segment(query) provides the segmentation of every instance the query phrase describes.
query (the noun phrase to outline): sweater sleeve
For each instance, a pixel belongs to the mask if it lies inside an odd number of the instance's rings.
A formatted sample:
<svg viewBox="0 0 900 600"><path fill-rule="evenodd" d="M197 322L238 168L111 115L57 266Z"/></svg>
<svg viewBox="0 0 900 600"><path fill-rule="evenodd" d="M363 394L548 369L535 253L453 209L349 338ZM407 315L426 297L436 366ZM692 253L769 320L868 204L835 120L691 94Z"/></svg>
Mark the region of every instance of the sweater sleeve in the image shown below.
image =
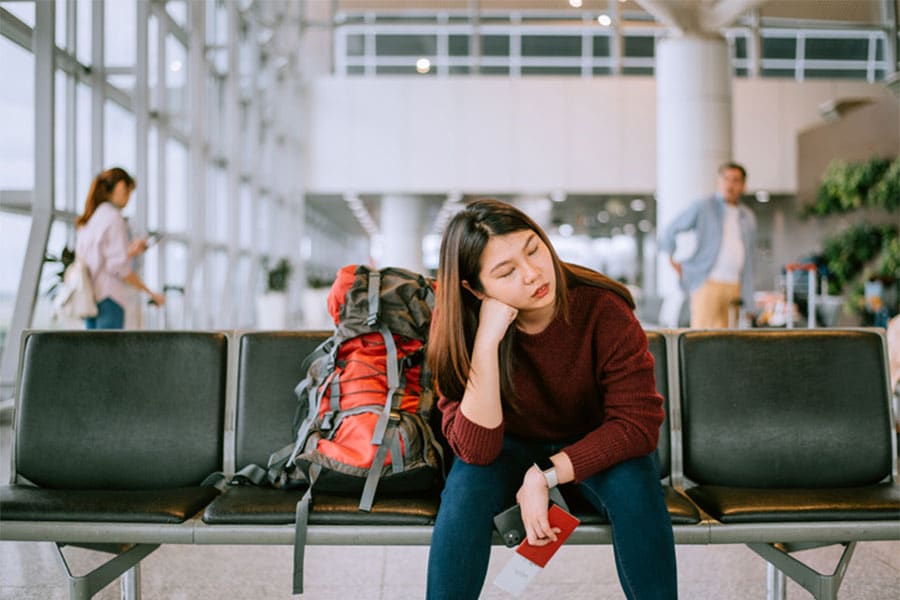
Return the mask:
<svg viewBox="0 0 900 600"><path fill-rule="evenodd" d="M442 431L455 455L467 463L481 465L489 464L498 457L503 443L504 426L502 422L497 428L486 428L471 421L459 410L461 402L452 400L440 395L438 399L438 406L442 416Z"/></svg>
<svg viewBox="0 0 900 600"><path fill-rule="evenodd" d="M663 418L662 397L656 392L653 357L649 350L646 336L638 320L623 302L615 302L599 321L596 335L606 332L599 340L597 368L601 388L604 416L602 424L577 442L562 449L573 462L575 481L579 482L620 462L649 454L656 448ZM610 340L608 332L618 333L617 339Z"/></svg>

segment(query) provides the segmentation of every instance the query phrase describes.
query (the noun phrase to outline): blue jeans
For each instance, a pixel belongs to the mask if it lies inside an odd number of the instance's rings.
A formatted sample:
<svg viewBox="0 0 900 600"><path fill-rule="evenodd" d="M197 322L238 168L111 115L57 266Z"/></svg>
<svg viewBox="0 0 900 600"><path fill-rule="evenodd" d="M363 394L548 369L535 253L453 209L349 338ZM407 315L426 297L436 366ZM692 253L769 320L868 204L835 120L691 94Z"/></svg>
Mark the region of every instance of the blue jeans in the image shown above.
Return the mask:
<svg viewBox="0 0 900 600"><path fill-rule="evenodd" d="M490 556L494 516L515 503L515 493L521 485L524 473L537 457L550 455L559 451L563 444L527 443L506 435L501 453L493 463L482 466L468 464L455 458L444 489L433 533L428 565L427 600L477 600L483 585ZM585 498L610 520L617 573L626 597L632 600L677 598L676 565L672 527L659 480L658 462L655 454L625 461L591 477L578 485Z"/></svg>
<svg viewBox="0 0 900 600"><path fill-rule="evenodd" d="M89 318L85 319L86 329L123 329L125 317L123 307L119 304L110 298L105 298L98 303L98 313L96 317Z"/></svg>

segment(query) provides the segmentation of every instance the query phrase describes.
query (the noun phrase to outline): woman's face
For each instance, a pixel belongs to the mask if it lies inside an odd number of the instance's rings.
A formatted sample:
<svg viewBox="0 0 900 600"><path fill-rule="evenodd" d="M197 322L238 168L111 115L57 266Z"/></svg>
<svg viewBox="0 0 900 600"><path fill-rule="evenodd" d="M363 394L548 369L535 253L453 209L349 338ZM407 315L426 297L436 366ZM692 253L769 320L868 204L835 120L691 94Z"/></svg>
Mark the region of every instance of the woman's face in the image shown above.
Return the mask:
<svg viewBox="0 0 900 600"><path fill-rule="evenodd" d="M124 208L128 203L132 189L124 180L120 180L115 185L110 195L109 201L119 208Z"/></svg>
<svg viewBox="0 0 900 600"><path fill-rule="evenodd" d="M537 234L528 229L507 234L491 236L481 256L481 269L479 275L483 288L483 293L475 295L481 297L486 295L524 312L549 309L551 312L555 306L556 292L556 277L550 250Z"/></svg>

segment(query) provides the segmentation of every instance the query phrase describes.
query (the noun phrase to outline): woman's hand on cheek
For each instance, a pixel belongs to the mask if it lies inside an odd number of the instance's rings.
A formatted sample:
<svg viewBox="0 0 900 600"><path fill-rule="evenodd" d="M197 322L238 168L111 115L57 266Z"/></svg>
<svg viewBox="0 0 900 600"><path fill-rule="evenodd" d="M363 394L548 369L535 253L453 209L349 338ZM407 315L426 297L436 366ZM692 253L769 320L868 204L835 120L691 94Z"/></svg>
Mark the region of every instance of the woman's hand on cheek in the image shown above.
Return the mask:
<svg viewBox="0 0 900 600"><path fill-rule="evenodd" d="M491 297L485 297L482 301L479 316L478 336L499 344L510 325L516 318L518 314L518 310Z"/></svg>

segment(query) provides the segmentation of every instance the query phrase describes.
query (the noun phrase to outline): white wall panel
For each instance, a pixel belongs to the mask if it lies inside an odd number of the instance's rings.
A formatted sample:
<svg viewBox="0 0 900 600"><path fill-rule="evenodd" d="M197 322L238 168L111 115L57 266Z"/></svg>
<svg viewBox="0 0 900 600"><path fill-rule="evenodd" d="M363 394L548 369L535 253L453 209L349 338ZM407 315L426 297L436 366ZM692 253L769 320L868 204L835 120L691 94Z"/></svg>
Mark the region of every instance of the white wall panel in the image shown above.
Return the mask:
<svg viewBox="0 0 900 600"><path fill-rule="evenodd" d="M313 193L343 192L442 193L450 189L491 193L545 193L555 188L578 193L654 192L656 175L656 87L653 78L637 77L580 79L572 78L433 78L381 77L374 79L328 77L311 82L312 92L308 190ZM748 167L750 188L790 194L796 190L796 133L821 121L819 106L827 100L888 94L883 86L860 82L736 79L733 83L733 156Z"/></svg>

